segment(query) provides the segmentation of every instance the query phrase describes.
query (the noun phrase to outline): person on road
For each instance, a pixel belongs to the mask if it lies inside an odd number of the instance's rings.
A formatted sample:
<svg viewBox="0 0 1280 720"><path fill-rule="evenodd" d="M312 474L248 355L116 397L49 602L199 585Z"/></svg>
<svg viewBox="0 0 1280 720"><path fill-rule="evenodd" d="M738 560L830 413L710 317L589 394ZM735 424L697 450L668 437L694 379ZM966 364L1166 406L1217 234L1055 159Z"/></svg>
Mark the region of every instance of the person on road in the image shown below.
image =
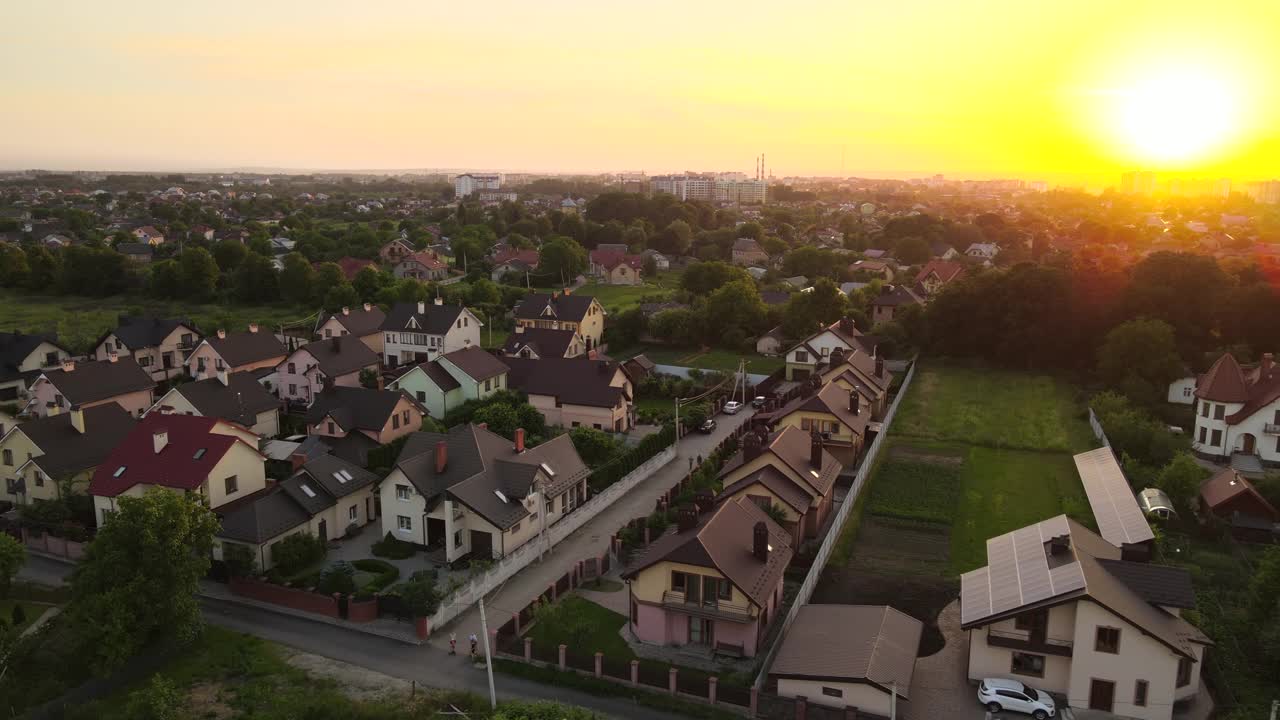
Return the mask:
<svg viewBox="0 0 1280 720"><path fill-rule="evenodd" d="M449 640L450 648L449 655L456 655L456 633L451 632Z"/></svg>
<svg viewBox="0 0 1280 720"><path fill-rule="evenodd" d="M473 660L476 658L477 652L478 637L473 633L469 637L470 642L471 656Z"/></svg>

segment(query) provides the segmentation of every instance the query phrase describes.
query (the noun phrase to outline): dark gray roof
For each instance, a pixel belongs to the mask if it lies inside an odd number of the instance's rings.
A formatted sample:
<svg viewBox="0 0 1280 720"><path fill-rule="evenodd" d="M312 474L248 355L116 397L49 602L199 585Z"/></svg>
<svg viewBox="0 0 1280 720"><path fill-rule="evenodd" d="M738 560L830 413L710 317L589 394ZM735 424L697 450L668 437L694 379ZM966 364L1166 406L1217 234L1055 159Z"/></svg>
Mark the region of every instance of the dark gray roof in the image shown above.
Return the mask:
<svg viewBox="0 0 1280 720"><path fill-rule="evenodd" d="M558 358L548 357L533 359L512 357L503 359L509 367L508 386L526 393L557 397L560 402L584 406L614 408L624 396L624 389L610 384L617 368L616 364L608 361L579 358Z"/></svg>
<svg viewBox="0 0 1280 720"><path fill-rule="evenodd" d="M350 309L347 315L340 312L329 315L321 323L322 325L330 319L336 319L347 331L356 336L364 336L380 332L387 315L377 306L371 306L367 311L362 307Z"/></svg>
<svg viewBox="0 0 1280 720"><path fill-rule="evenodd" d="M543 493L554 498L588 475L589 470L578 455L568 435L561 435L536 447L517 453L512 442L474 424L454 427L447 434L431 433L412 433L406 443L395 465L427 500L429 507L448 494L504 531L529 514L520 500L528 495L532 484L540 473L544 463L553 473L544 480ZM435 473L435 455L437 443L446 442L447 462L443 472ZM506 500L499 497L495 490L502 492Z"/></svg>
<svg viewBox="0 0 1280 720"><path fill-rule="evenodd" d="M19 332L2 332L0 336L0 380L8 380L19 377L22 373L17 369L41 343L48 342L58 346L57 334L27 334Z"/></svg>
<svg viewBox="0 0 1280 720"><path fill-rule="evenodd" d="M118 328L105 334L99 339L98 344L105 340L106 336L112 334L128 349L132 351L158 346L177 328L185 326L194 337L199 337L192 323L182 319L164 319L151 316L120 316Z"/></svg>
<svg viewBox="0 0 1280 720"><path fill-rule="evenodd" d="M356 491L374 484L379 479L376 475L355 464L333 455L321 455L307 461L293 478L310 478L330 496L335 499L344 497Z"/></svg>
<svg viewBox="0 0 1280 720"><path fill-rule="evenodd" d="M810 604L801 607L783 639L770 672L770 676L802 679L867 682L887 692L896 685L896 693L908 698L923 629L922 622L889 606Z"/></svg>
<svg viewBox="0 0 1280 720"><path fill-rule="evenodd" d="M154 388L156 384L148 372L144 371L132 357L120 357L116 360L77 362L69 373L61 367L44 371L43 375L71 405L85 404L116 397L128 393Z"/></svg>
<svg viewBox="0 0 1280 720"><path fill-rule="evenodd" d="M508 372L508 366L501 360L482 348L474 346L444 354L441 359L449 361L474 380L481 381L495 377Z"/></svg>
<svg viewBox="0 0 1280 720"><path fill-rule="evenodd" d="M424 372L443 393L461 387L460 383L446 370L440 365L438 360L420 364L420 366Z"/></svg>
<svg viewBox="0 0 1280 720"><path fill-rule="evenodd" d="M222 528L218 537L257 545L309 521L312 515L295 501L281 486L218 509L217 513L221 519Z"/></svg>
<svg viewBox="0 0 1280 720"><path fill-rule="evenodd" d="M381 390L358 387L334 386L316 395L306 415L307 424L319 423L327 414L344 430L350 432L354 430L381 430L389 420L399 400L407 395L397 390Z"/></svg>
<svg viewBox="0 0 1280 720"><path fill-rule="evenodd" d="M429 334L444 335L457 320L463 309L461 306L426 303L422 305L423 311L419 313L419 303L397 303L390 309L382 326L384 331L400 331L408 329Z"/></svg>
<svg viewBox="0 0 1280 720"><path fill-rule="evenodd" d="M204 339L230 367L235 367L276 358L283 358L287 353L287 349L274 334L265 330L254 332L227 333L225 338L220 338L215 334Z"/></svg>
<svg viewBox="0 0 1280 720"><path fill-rule="evenodd" d="M71 413L65 412L52 416L30 420L17 426L44 454L36 459L37 464L50 478L58 479L95 467L131 432L138 421L117 403L106 403L84 409L84 434L77 431L71 423Z"/></svg>
<svg viewBox="0 0 1280 720"><path fill-rule="evenodd" d="M337 377L368 368L377 368L380 360L378 354L371 349L356 335L346 335L310 342L300 347L297 351L305 351L313 357L323 373L329 377Z"/></svg>
<svg viewBox="0 0 1280 720"><path fill-rule="evenodd" d="M226 386L216 377L180 385L175 390L204 416L224 419L249 427L257 423L257 413L279 408L280 402L248 372L228 373Z"/></svg>
<svg viewBox="0 0 1280 720"><path fill-rule="evenodd" d="M580 322L584 320L594 298L588 295L562 294L555 296L547 294L531 294L524 297L514 310L516 319L546 319L553 318L565 321ZM552 315L545 314L548 307L552 309Z"/></svg>
<svg viewBox="0 0 1280 720"><path fill-rule="evenodd" d="M564 357L567 350L576 334L574 330L558 330L546 328L519 328L509 335L502 349L502 354L510 356L517 356L522 347L528 346L539 358L556 357Z"/></svg>
<svg viewBox="0 0 1280 720"><path fill-rule="evenodd" d="M1188 609L1195 607L1196 599L1190 574L1186 569L1143 562L1103 559L1099 559L1098 563L1107 571L1144 599L1153 604Z"/></svg>

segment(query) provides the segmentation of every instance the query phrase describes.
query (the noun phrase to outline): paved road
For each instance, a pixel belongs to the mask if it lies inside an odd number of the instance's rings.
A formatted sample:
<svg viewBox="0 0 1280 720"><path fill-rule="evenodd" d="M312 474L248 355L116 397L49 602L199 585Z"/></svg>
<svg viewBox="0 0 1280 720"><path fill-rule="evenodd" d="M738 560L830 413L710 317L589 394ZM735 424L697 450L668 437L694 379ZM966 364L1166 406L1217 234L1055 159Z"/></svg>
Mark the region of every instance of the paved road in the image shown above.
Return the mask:
<svg viewBox="0 0 1280 720"><path fill-rule="evenodd" d="M652 512L658 498L689 472L690 462L707 456L712 449L753 416L749 406L737 414L717 416L718 430L710 434L693 433L681 439L675 459L638 485L554 547L540 563L534 563L522 570L485 598L486 612L490 629L496 628L542 593L577 561L601 555L608 547L611 536L633 518L646 516ZM439 648L447 648L450 632L456 633L459 639L481 634L479 607L473 607L442 627L433 629L430 643Z"/></svg>
<svg viewBox="0 0 1280 720"><path fill-rule="evenodd" d="M18 570L17 578L43 585L55 587L68 582L74 567L69 564L52 560L39 556L28 554L24 566Z"/></svg>

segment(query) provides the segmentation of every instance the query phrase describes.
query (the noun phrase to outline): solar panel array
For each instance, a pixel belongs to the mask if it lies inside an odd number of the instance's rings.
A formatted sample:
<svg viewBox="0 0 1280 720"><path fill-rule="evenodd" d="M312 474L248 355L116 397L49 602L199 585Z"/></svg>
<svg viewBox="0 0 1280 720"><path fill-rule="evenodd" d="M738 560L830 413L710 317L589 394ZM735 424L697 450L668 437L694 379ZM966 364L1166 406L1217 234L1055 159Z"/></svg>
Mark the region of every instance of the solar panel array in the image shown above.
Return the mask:
<svg viewBox="0 0 1280 720"><path fill-rule="evenodd" d="M1146 542L1154 539L1154 535L1114 455L1108 446L1092 451L1075 455L1074 460L1102 537L1113 545L1120 547L1126 544Z"/></svg>
<svg viewBox="0 0 1280 720"><path fill-rule="evenodd" d="M966 624L1085 588L1084 576L1079 563L1073 559L1053 568L1049 567L1045 544L1052 538L1071 534L1065 516L1060 516L989 539L987 543L988 566L963 574L961 580L961 622Z"/></svg>

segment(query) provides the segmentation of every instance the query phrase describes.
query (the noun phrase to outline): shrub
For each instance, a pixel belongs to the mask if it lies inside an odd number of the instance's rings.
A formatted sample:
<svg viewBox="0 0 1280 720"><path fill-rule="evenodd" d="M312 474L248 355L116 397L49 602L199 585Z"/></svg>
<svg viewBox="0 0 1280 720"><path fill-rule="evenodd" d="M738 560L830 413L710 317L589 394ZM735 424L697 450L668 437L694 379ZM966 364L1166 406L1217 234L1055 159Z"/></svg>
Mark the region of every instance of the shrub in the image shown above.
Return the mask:
<svg viewBox="0 0 1280 720"><path fill-rule="evenodd" d="M355 589L354 577L355 569L351 564L344 561L339 561L324 569L321 573L316 587L316 591L323 594L342 593L352 593Z"/></svg>
<svg viewBox="0 0 1280 720"><path fill-rule="evenodd" d="M404 600L407 607L415 617L426 617L432 615L438 607L440 602L440 595L436 585L434 572L428 574L420 572L414 574L408 582L400 586L399 594Z"/></svg>
<svg viewBox="0 0 1280 720"><path fill-rule="evenodd" d="M385 561L376 559L359 559L351 564L358 570L369 573L374 573L375 577L367 582L360 588L361 592L370 594L379 592L393 583L399 578L400 570L393 565Z"/></svg>
<svg viewBox="0 0 1280 720"><path fill-rule="evenodd" d="M245 577L253 575L257 567L257 561L251 548L247 546L233 543L223 543L222 547L223 560L228 572L231 577Z"/></svg>
<svg viewBox="0 0 1280 720"><path fill-rule="evenodd" d="M26 615L24 607L21 603L16 603L13 607L11 615L12 625L15 627L22 625L26 622Z"/></svg>
<svg viewBox="0 0 1280 720"><path fill-rule="evenodd" d="M183 717L184 699L183 695L171 681L160 675L155 675L146 686L130 693L127 710L127 717L137 720L176 720Z"/></svg>
<svg viewBox="0 0 1280 720"><path fill-rule="evenodd" d="M417 549L411 544L394 538L388 530L383 539L373 544L371 550L375 556L396 559L406 559L412 557Z"/></svg>
<svg viewBox="0 0 1280 720"><path fill-rule="evenodd" d="M589 480L589 485L593 491L598 492L608 487L672 444L675 439L674 427L666 424L661 431L647 436L636 446L612 461L594 470Z"/></svg>
<svg viewBox="0 0 1280 720"><path fill-rule="evenodd" d="M276 566L283 575L292 575L311 565L323 559L327 551L325 543L309 533L303 532L289 536L272 546L271 554Z"/></svg>

